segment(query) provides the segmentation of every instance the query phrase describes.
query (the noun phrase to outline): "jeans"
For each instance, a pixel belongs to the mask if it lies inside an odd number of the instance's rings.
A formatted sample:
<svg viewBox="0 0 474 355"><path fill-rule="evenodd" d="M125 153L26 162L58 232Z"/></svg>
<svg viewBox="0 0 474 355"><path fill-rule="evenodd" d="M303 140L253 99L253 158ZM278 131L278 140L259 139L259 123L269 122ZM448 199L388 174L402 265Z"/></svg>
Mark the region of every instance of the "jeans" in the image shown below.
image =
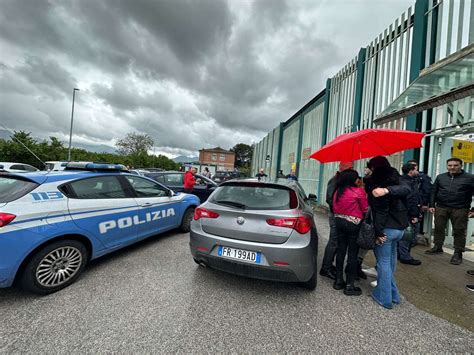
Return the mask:
<svg viewBox="0 0 474 355"><path fill-rule="evenodd" d="M336 223L334 215L332 212L329 212L329 220L330 232L328 241L326 246L321 269L324 270L328 270L332 268L337 248L337 236Z"/></svg>
<svg viewBox="0 0 474 355"><path fill-rule="evenodd" d="M337 236L337 245L336 268L336 276L337 280L343 280L343 275L344 261L347 253L346 280L347 285L353 285L357 271L358 257L359 247L357 243L357 237L361 226L350 222L342 218L336 218Z"/></svg>
<svg viewBox="0 0 474 355"><path fill-rule="evenodd" d="M463 252L465 249L468 221L469 208L463 209L436 207L434 215L435 228L434 233L434 243L437 248L441 248L443 246L446 234L446 229L448 221L451 221L453 228L454 247L456 251Z"/></svg>
<svg viewBox="0 0 474 355"><path fill-rule="evenodd" d="M377 270L378 274L377 279L377 286L372 293L372 296L375 301L386 308L392 308L392 303L400 304L400 295L396 284L395 277L397 258L397 242L401 240L404 230L392 229L385 228L383 233L387 236L387 240L381 245L377 245L374 250L377 262Z"/></svg>

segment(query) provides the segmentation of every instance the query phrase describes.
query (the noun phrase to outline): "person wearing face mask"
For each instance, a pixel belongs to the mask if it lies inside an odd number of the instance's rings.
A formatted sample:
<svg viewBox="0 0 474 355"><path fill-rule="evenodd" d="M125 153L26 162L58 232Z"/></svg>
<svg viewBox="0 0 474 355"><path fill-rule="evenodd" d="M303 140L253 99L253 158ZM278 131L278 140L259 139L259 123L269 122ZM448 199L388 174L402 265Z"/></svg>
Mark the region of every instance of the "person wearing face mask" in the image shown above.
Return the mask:
<svg viewBox="0 0 474 355"><path fill-rule="evenodd" d="M443 246L445 238L445 229L449 220L453 226L454 252L450 262L453 266L462 264L462 254L465 250L468 222L472 200L474 193L474 175L466 172L462 169L462 160L458 158L451 158L447 160L447 172L437 176L433 185L431 196L429 211L434 214L434 246L424 253L431 255L443 253Z"/></svg>

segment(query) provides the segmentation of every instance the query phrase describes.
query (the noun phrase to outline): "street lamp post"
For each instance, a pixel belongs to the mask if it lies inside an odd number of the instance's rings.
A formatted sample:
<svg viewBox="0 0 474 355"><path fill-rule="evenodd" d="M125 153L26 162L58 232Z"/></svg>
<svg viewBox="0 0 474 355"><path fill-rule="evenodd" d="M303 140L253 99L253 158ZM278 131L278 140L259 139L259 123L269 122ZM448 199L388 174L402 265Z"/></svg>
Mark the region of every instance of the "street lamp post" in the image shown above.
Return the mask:
<svg viewBox="0 0 474 355"><path fill-rule="evenodd" d="M72 138L73 122L74 108L75 96L75 92L80 90L78 88L74 88L73 91L72 110L71 116L70 133L69 141L68 156L68 161L71 161L71 148Z"/></svg>

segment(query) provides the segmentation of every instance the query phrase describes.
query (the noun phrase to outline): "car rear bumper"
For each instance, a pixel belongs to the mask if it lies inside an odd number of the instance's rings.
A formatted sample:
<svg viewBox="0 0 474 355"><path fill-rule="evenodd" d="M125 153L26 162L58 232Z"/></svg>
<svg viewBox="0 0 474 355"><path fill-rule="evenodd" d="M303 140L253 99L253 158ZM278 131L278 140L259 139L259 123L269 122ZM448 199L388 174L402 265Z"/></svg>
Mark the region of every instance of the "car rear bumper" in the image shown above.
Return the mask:
<svg viewBox="0 0 474 355"><path fill-rule="evenodd" d="M309 280L316 271L317 244L317 240L308 233L307 235L299 235L295 231L285 243L277 244L258 243L235 239L227 238L209 234L203 231L199 223L192 222L190 236L190 248L193 258L204 263L213 268L239 275L249 277L268 280L288 282L304 282ZM260 264L251 263L234 259L225 258L218 255L219 246L223 246L250 251L261 252L261 257Z"/></svg>

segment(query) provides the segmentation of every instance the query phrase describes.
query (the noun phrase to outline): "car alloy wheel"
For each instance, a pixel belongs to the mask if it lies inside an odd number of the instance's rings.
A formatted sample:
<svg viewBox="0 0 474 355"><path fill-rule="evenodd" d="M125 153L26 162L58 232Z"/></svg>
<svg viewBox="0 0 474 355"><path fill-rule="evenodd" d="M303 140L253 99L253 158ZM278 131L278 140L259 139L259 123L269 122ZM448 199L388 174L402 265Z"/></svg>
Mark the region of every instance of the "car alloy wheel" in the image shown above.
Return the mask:
<svg viewBox="0 0 474 355"><path fill-rule="evenodd" d="M39 285L50 288L59 286L67 282L76 275L81 268L83 261L82 253L76 248L72 246L64 246L53 250L49 253L40 261L36 270L36 279Z"/></svg>

